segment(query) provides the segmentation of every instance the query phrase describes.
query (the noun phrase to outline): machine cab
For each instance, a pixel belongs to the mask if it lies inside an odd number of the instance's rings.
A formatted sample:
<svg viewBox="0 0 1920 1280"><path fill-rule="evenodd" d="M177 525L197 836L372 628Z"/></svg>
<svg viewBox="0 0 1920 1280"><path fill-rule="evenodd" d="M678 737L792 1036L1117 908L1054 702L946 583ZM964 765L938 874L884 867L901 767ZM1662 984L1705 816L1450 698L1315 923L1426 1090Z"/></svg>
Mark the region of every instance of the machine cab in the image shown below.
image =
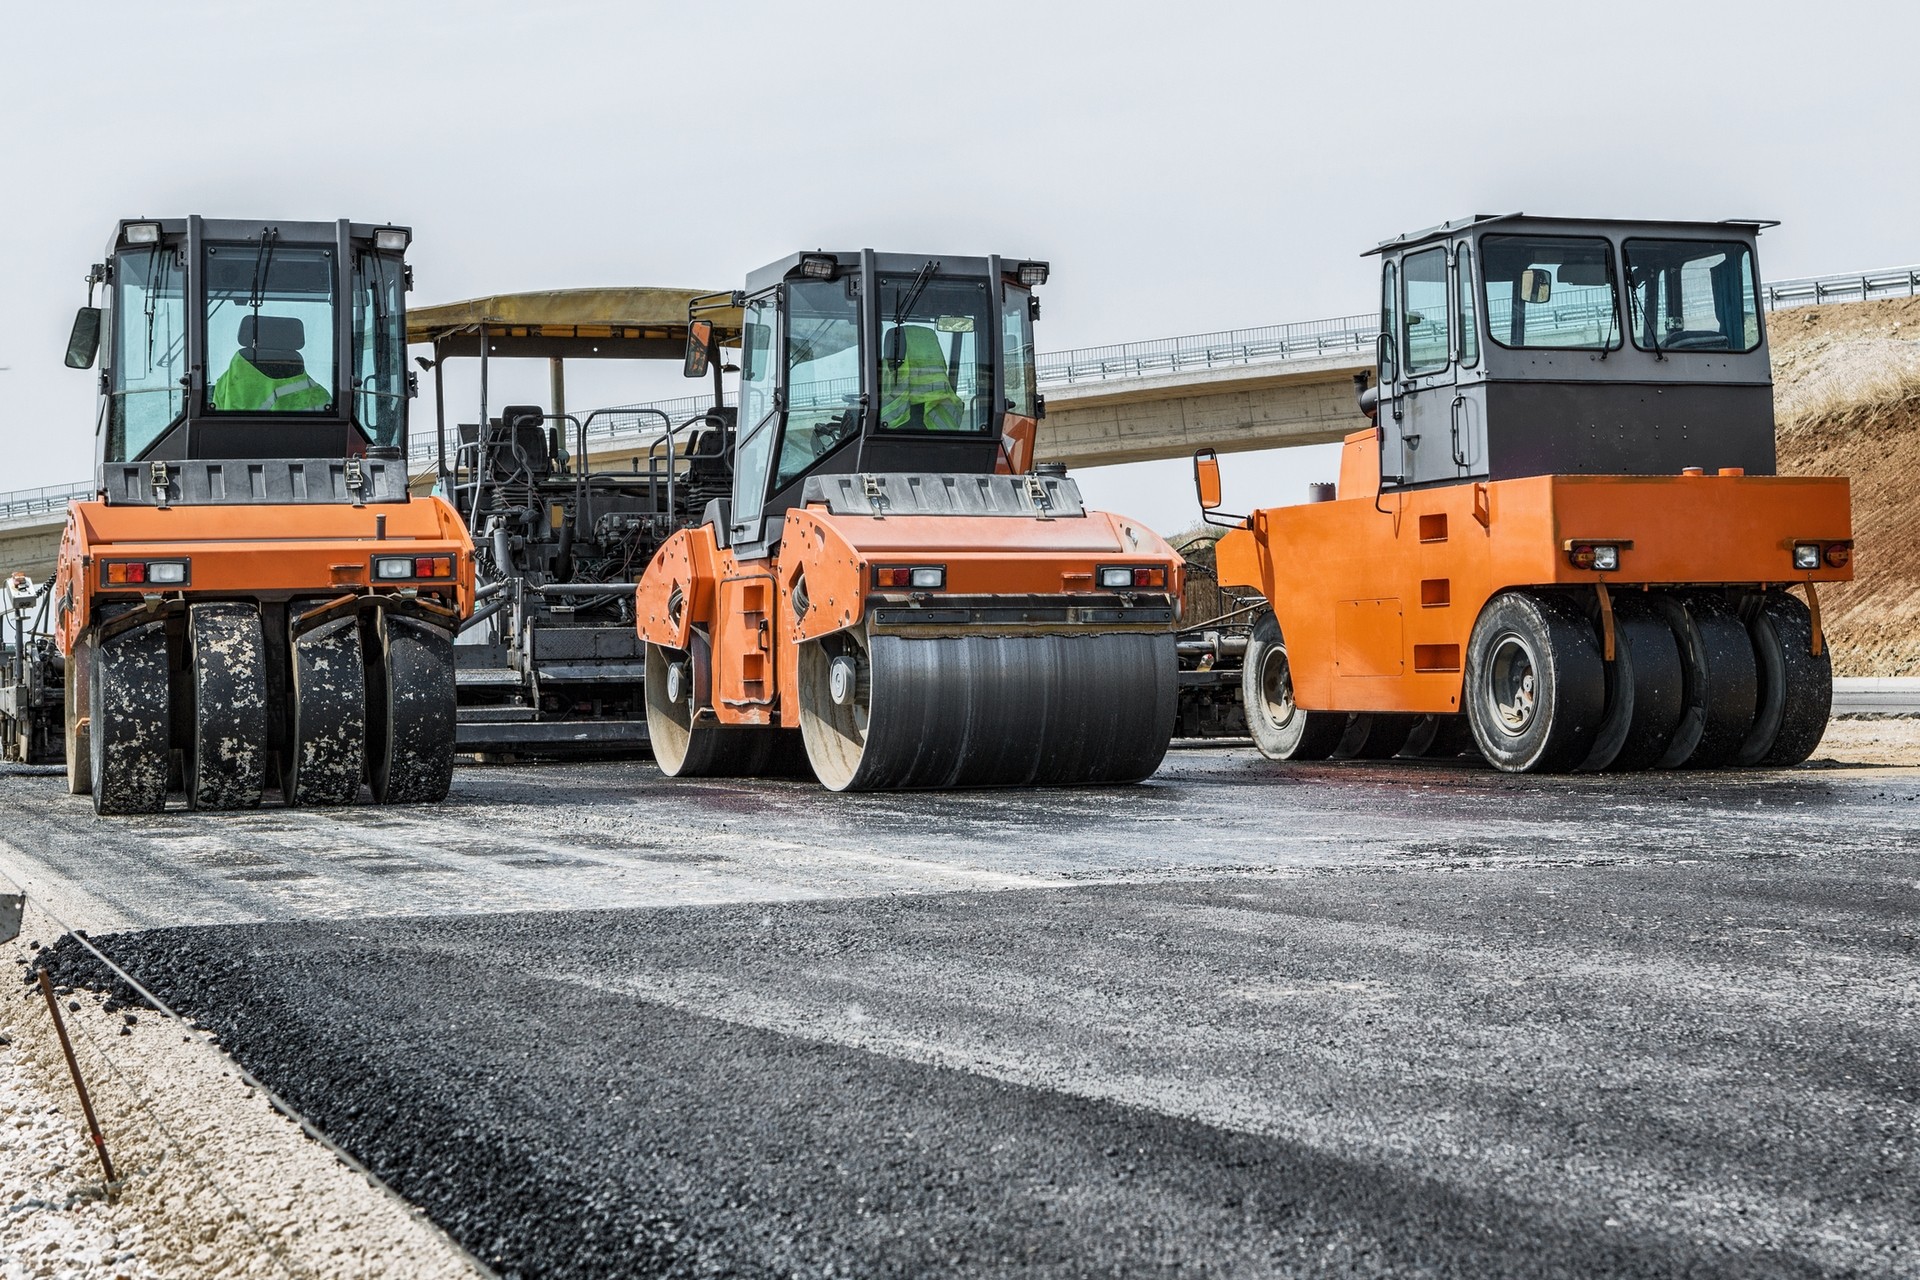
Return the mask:
<svg viewBox="0 0 1920 1280"><path fill-rule="evenodd" d="M1549 474L1675 474L1692 467L1771 475L1775 469L1771 375L1759 301L1756 240L1766 223L1584 220L1486 215L1399 237L1371 251L1381 257L1381 324L1376 371L1383 489Z"/></svg>
<svg viewBox="0 0 1920 1280"><path fill-rule="evenodd" d="M800 503L805 480L817 474L865 472L980 473L1025 471L1031 462L1034 422L1042 409L1036 392L1032 322L1038 308L1032 290L1048 278L1044 262L863 252L795 254L750 275L743 297L738 428L730 509L714 514L723 541L745 556L763 552L777 542L784 512ZM698 358L689 361L689 374L703 373Z"/></svg>
<svg viewBox="0 0 1920 1280"><path fill-rule="evenodd" d="M406 500L407 404L414 385L405 368L406 228L339 223L270 223L195 218L123 221L89 282L106 284L104 307L83 309L67 363L84 368L98 350L102 365L96 452L98 482L109 503Z"/></svg>

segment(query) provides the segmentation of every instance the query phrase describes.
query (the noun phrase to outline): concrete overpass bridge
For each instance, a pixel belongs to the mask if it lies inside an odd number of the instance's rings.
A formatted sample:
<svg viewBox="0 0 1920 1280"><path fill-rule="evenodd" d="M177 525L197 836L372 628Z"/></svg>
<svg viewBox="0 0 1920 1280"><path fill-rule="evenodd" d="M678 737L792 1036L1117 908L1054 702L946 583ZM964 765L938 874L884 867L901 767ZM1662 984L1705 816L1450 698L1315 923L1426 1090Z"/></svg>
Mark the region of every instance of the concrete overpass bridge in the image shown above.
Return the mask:
<svg viewBox="0 0 1920 1280"><path fill-rule="evenodd" d="M1365 423L1354 405L1353 375L1372 367L1378 318L1361 315L1040 354L1038 377L1049 408L1037 436L1037 459L1085 467L1188 456L1201 446L1229 452L1332 442ZM52 572L67 500L88 495L90 485L0 493L0 571L24 570L37 579ZM659 431L657 409L679 422L711 405L707 396L634 405L597 417L589 431L588 454L598 468L644 459ZM1774 282L1765 289L1767 309L1920 294L1920 266ZM412 451L417 489L433 483L434 445L429 434Z"/></svg>

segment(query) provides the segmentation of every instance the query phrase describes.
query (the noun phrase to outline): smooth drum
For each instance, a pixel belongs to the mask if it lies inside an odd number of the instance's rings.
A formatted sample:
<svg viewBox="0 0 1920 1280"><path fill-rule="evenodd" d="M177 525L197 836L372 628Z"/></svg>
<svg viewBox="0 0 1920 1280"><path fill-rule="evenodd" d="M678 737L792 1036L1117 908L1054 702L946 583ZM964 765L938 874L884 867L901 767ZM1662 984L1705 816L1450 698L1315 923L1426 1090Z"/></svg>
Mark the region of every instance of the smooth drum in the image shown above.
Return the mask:
<svg viewBox="0 0 1920 1280"><path fill-rule="evenodd" d="M833 790L907 789L1131 783L1148 777L1160 766L1175 727L1178 666L1171 634L1139 634L909 637L842 633L802 645L800 656L801 725L811 765L822 784ZM848 659L859 677L849 681Z"/></svg>

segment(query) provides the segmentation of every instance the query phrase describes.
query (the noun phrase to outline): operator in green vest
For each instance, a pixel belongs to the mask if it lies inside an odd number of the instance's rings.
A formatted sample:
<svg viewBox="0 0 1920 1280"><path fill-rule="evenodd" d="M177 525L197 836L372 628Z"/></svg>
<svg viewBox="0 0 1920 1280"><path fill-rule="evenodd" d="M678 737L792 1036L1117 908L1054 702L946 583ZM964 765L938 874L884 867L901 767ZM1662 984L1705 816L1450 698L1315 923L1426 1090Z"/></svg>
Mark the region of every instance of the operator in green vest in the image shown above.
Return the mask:
<svg viewBox="0 0 1920 1280"><path fill-rule="evenodd" d="M214 386L212 396L213 409L233 411L294 411L324 409L332 403L331 392L308 375L300 352L304 345L304 326L298 318L253 314L242 317L239 329L240 348Z"/></svg>
<svg viewBox="0 0 1920 1280"><path fill-rule="evenodd" d="M881 421L884 428L947 431L968 430L964 405L949 380L947 362L937 334L926 326L909 324L897 327L886 334L881 362Z"/></svg>

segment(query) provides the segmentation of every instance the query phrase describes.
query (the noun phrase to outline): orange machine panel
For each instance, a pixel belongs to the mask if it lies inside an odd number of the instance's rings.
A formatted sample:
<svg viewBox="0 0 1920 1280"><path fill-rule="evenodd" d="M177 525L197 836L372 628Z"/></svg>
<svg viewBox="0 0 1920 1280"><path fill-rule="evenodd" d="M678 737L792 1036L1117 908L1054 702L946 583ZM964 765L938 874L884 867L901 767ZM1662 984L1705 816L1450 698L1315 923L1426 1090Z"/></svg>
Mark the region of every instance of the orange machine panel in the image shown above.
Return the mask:
<svg viewBox="0 0 1920 1280"><path fill-rule="evenodd" d="M372 557L391 554L452 560L452 573L446 581L409 581L398 585L451 595L462 617L472 612L474 587L473 548L464 526L448 503L430 496L399 504L360 507L326 504L255 506L110 506L99 501L71 503L62 545L56 596L60 645L68 653L98 601L120 595L135 597L155 591L195 598L284 596L370 589ZM115 562L171 558L189 561L189 580L181 586L104 583L98 567Z"/></svg>
<svg viewBox="0 0 1920 1280"><path fill-rule="evenodd" d="M1296 697L1303 708L1327 710L1444 712L1458 710L1461 658L1480 609L1493 594L1513 586L1606 584L1616 590L1640 586L1822 583L1851 579L1851 566L1796 572L1791 560L1794 543L1850 541L1849 486L1844 479L1737 475L1623 476L1547 476L1380 494L1366 465L1372 432L1350 436L1342 479L1361 485L1360 494L1332 502L1256 510L1247 527L1222 537L1216 553L1222 584L1258 588L1271 600L1286 640ZM1573 565L1569 544L1602 541L1620 546L1619 569L1606 573Z"/></svg>
<svg viewBox="0 0 1920 1280"><path fill-rule="evenodd" d="M646 642L672 649L688 649L694 626L709 624L713 611L717 551L711 527L702 525L676 532L660 547L636 588L636 615L638 633Z"/></svg>

